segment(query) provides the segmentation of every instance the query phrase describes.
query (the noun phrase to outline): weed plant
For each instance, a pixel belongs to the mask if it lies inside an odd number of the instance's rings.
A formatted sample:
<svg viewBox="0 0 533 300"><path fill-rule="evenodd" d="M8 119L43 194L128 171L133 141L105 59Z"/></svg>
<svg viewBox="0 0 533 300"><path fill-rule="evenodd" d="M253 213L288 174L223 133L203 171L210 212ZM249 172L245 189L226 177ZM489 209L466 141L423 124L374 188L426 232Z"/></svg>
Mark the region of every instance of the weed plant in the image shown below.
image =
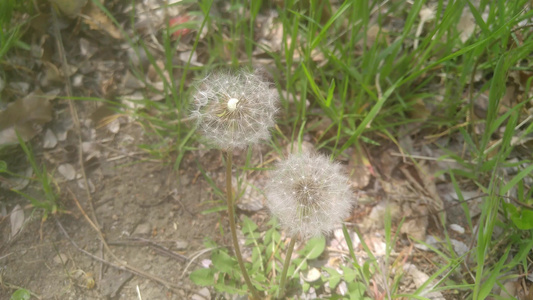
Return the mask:
<svg viewBox="0 0 533 300"><path fill-rule="evenodd" d="M43 210L43 216L42 220L45 221L49 215L57 212L59 208L58 188L53 178L44 165L40 166L36 160L32 149L24 142L19 135L19 143L29 162L33 170L35 181L39 183L43 193L41 196L33 196L18 190L12 190L30 201L33 206Z"/></svg>

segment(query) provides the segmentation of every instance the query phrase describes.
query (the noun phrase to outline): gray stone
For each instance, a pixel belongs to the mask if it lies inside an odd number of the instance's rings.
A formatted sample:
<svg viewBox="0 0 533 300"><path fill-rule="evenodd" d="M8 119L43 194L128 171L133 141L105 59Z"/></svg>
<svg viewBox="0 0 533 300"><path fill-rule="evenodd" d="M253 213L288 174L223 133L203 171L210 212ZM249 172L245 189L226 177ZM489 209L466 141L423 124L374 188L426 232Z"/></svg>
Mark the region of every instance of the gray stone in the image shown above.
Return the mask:
<svg viewBox="0 0 533 300"><path fill-rule="evenodd" d="M147 223L140 223L135 229L133 233L133 235L150 235L152 230L152 228L151 224Z"/></svg>

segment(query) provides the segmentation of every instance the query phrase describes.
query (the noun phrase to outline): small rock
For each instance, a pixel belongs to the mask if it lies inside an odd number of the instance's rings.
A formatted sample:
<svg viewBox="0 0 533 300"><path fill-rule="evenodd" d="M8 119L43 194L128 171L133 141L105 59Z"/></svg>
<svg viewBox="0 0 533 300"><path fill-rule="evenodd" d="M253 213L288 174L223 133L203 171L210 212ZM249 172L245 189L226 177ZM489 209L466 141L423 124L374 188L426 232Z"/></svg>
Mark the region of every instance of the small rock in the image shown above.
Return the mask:
<svg viewBox="0 0 533 300"><path fill-rule="evenodd" d="M54 134L52 130L48 129L47 129L45 133L43 145L44 150L45 149L51 149L55 147L57 145L58 141L55 134Z"/></svg>
<svg viewBox="0 0 533 300"><path fill-rule="evenodd" d="M457 255L462 256L468 252L469 251L469 247L464 243L460 241L453 239L450 240L450 241Z"/></svg>
<svg viewBox="0 0 533 300"><path fill-rule="evenodd" d="M427 245L433 246L434 247L438 247L438 242L436 238L434 236L430 235L426 237L425 244L415 244L414 247L420 250L426 251L430 251L430 249Z"/></svg>
<svg viewBox="0 0 533 300"><path fill-rule="evenodd" d="M60 253L53 258L54 263L59 264L66 264L67 260L68 262L68 257L67 255L63 253Z"/></svg>
<svg viewBox="0 0 533 300"><path fill-rule="evenodd" d="M175 246L176 244L176 249L179 250L183 250L187 248L188 246L188 242L183 240L177 240Z"/></svg>
<svg viewBox="0 0 533 300"><path fill-rule="evenodd" d="M77 181L78 187L81 189L86 189L85 181L84 179L80 177ZM88 185L88 190L91 192L89 193L94 193L95 191L95 187L90 178L87 179Z"/></svg>
<svg viewBox="0 0 533 300"><path fill-rule="evenodd" d="M73 75L72 85L75 87L81 87L83 84L83 76L82 74L78 74L74 76Z"/></svg>
<svg viewBox="0 0 533 300"><path fill-rule="evenodd" d="M321 277L321 272L316 268L311 268L303 277L303 279L307 282L313 282L317 280Z"/></svg>
<svg viewBox="0 0 533 300"><path fill-rule="evenodd" d="M22 93L20 94L26 94L29 92L30 84L26 82L10 82L9 84L10 88L11 88L20 92Z"/></svg>
<svg viewBox="0 0 533 300"><path fill-rule="evenodd" d="M120 128L120 123L118 119L116 119L107 125L108 130L113 133L115 134L119 132Z"/></svg>
<svg viewBox="0 0 533 300"><path fill-rule="evenodd" d="M450 229L451 229L461 234L464 234L465 233L465 229L461 226L457 224L450 224Z"/></svg>
<svg viewBox="0 0 533 300"><path fill-rule="evenodd" d="M10 215L11 229L11 238L12 238L19 232L22 227L24 223L25 217L24 212L20 205L17 204L12 211Z"/></svg>
<svg viewBox="0 0 533 300"><path fill-rule="evenodd" d="M71 180L75 179L76 175L76 172L74 168L71 164L65 163L67 164L61 164L58 168L58 172L67 180Z"/></svg>
<svg viewBox="0 0 533 300"><path fill-rule="evenodd" d="M205 287L201 289L196 294L191 297L192 300L200 300L211 299L211 296L208 288L206 287Z"/></svg>
<svg viewBox="0 0 533 300"><path fill-rule="evenodd" d="M147 223L141 223L143 224L139 224L135 229L133 233L133 235L150 235L152 231L152 227L151 224Z"/></svg>

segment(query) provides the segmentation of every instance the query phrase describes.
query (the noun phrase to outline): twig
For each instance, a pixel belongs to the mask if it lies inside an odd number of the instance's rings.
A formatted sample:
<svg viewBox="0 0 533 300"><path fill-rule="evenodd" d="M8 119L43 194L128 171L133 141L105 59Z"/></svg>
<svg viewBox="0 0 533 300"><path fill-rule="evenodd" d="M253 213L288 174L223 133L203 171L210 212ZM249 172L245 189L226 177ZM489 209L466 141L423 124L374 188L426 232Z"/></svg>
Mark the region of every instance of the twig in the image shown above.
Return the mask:
<svg viewBox="0 0 533 300"><path fill-rule="evenodd" d="M55 36L57 43L57 47L58 53L62 63L62 70L64 74L65 78L66 95L68 100L69 108L72 119L78 138L78 142L79 146L78 151L78 157L80 168L83 178L88 201L90 206L93 219L94 222L100 229L101 227L97 220L94 208L86 174L83 161L82 141L81 132L81 128L79 119L76 108L74 106L72 99L72 86L69 79L68 74L69 74L68 65L63 44L62 39L61 33L58 26L57 16L55 10L51 5L51 9L53 18L53 27Z"/></svg>
<svg viewBox="0 0 533 300"><path fill-rule="evenodd" d="M170 290L184 290L188 292L196 294L196 291L182 286L178 286L140 270L128 265L115 263L107 261L85 250L78 245L70 236L66 231L61 223L58 218L55 218L56 223L64 235L77 250L94 259L100 262L112 267L120 270L129 272L135 275L143 277L159 283L164 286Z"/></svg>
<svg viewBox="0 0 533 300"><path fill-rule="evenodd" d="M67 60L61 34L58 23L56 12L52 5L51 8L54 34L57 42L57 51L62 63L62 70L65 77L65 83L67 100L69 107L70 113L78 139L78 160L82 176L89 205L94 222L98 229L101 228L96 215L88 182L87 176L85 171L83 158L81 128L76 108L74 106L72 99L72 86L68 75L69 73ZM104 244L104 247L108 247L102 237L101 239ZM100 265L100 274L102 273L103 265ZM98 230L100 236L103 234Z"/></svg>
<svg viewBox="0 0 533 300"><path fill-rule="evenodd" d="M108 244L111 245L132 245L149 246L153 248L155 250L163 254L173 258L177 258L184 261L188 261L191 260L187 257L181 254L175 252L150 240L142 238L129 238L132 240L128 241L109 241Z"/></svg>
<svg viewBox="0 0 533 300"><path fill-rule="evenodd" d="M74 195L71 190L67 188L67 189L73 198L76 204L85 218L97 233L104 247L109 254L118 264L111 263L106 261L102 258L100 258L84 250L82 252L90 254L90 256L96 259L101 262L106 263L116 268L129 271L130 273L144 277L160 283L169 289L177 289L186 290L193 293L196 292L189 289L172 284L136 268L132 266L128 265L128 263L119 259L111 250L108 245L103 235L99 229L90 219L87 215ZM73 241L67 234L67 238L73 243ZM75 247L82 250L82 249L75 244ZM59 221L56 219L57 223Z"/></svg>
<svg viewBox="0 0 533 300"><path fill-rule="evenodd" d="M196 259L205 253L206 253L213 250L217 248L218 247L212 247L214 248L210 248L204 249L200 251L191 258L190 258L189 262L186 266L180 277L180 279L183 278L189 267Z"/></svg>
<svg viewBox="0 0 533 300"><path fill-rule="evenodd" d="M136 289L138 297L139 300L142 300L142 296L141 295L139 286L137 284Z"/></svg>

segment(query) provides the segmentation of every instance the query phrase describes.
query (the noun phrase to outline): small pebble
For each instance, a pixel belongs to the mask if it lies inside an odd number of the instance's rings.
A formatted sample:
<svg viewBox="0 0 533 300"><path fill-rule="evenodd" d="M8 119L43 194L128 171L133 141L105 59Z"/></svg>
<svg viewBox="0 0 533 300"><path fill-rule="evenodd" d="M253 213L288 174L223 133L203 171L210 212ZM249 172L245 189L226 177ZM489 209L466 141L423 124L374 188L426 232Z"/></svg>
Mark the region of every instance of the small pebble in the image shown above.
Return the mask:
<svg viewBox="0 0 533 300"><path fill-rule="evenodd" d="M191 297L191 299L196 300L200 300L211 299L211 296L208 288L206 287L205 287L201 289L196 294Z"/></svg>
<svg viewBox="0 0 533 300"><path fill-rule="evenodd" d="M66 264L68 260L68 256L65 254L63 253L61 253L57 255L53 258L54 263L59 264Z"/></svg>
<svg viewBox="0 0 533 300"><path fill-rule="evenodd" d="M147 223L142 223L137 226L133 233L133 235L150 235L152 231L152 227L151 224Z"/></svg>
<svg viewBox="0 0 533 300"><path fill-rule="evenodd" d="M183 241L179 240L180 241L176 241L176 246L177 250L182 250L187 248L188 244L188 242L187 241Z"/></svg>
<svg viewBox="0 0 533 300"><path fill-rule="evenodd" d="M465 233L465 229L461 226L457 224L450 224L450 229L451 229L461 234L464 234Z"/></svg>

